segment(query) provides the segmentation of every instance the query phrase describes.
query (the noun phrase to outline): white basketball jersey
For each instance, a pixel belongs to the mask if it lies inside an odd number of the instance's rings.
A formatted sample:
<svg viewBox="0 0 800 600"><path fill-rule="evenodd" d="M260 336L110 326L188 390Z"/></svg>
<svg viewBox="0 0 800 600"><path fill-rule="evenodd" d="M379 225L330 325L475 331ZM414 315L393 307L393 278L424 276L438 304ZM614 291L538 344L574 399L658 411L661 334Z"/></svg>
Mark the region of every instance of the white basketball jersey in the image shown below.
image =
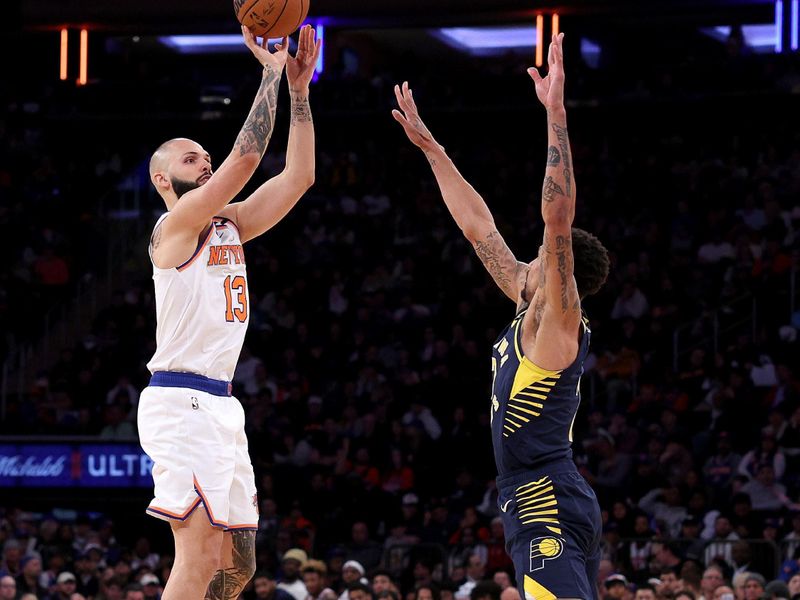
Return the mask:
<svg viewBox="0 0 800 600"><path fill-rule="evenodd" d="M237 227L231 220L216 216L207 235L191 258L180 267L168 269L153 267L157 318L156 351L147 366L151 373L162 371L190 372L219 380L232 381L236 365L243 343L249 318L249 301L244 254ZM156 225L165 218L165 213Z"/></svg>

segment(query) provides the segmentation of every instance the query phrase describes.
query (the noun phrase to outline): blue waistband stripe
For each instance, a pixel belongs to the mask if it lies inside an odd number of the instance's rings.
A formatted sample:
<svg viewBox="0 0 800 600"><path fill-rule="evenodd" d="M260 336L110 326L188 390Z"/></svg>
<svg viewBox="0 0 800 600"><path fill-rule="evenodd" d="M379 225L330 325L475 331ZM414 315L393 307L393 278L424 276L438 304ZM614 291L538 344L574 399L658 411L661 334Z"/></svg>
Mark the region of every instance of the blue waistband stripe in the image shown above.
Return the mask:
<svg viewBox="0 0 800 600"><path fill-rule="evenodd" d="M155 387L170 387L187 388L205 392L217 396L232 396L232 387L230 382L211 379L204 376L192 373L160 371L153 373L149 385Z"/></svg>

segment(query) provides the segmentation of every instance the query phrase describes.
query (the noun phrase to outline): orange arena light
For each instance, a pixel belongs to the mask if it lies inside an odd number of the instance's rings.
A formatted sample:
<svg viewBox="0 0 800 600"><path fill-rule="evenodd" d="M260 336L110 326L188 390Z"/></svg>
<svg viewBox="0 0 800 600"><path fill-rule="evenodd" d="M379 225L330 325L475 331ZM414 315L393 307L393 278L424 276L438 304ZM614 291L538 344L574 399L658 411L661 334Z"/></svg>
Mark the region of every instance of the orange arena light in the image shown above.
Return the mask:
<svg viewBox="0 0 800 600"><path fill-rule="evenodd" d="M544 26L544 18L542 14L538 14L536 17L536 38L535 61L535 67L541 67L543 63Z"/></svg>
<svg viewBox="0 0 800 600"><path fill-rule="evenodd" d="M84 85L87 83L88 65L88 32L86 29L82 29L80 33L80 63L78 85Z"/></svg>
<svg viewBox="0 0 800 600"><path fill-rule="evenodd" d="M60 32L60 80L67 80L68 54L68 30L64 27Z"/></svg>
<svg viewBox="0 0 800 600"><path fill-rule="evenodd" d="M558 13L554 13L552 14L551 23L551 27L553 35L558 35L559 33L559 17Z"/></svg>

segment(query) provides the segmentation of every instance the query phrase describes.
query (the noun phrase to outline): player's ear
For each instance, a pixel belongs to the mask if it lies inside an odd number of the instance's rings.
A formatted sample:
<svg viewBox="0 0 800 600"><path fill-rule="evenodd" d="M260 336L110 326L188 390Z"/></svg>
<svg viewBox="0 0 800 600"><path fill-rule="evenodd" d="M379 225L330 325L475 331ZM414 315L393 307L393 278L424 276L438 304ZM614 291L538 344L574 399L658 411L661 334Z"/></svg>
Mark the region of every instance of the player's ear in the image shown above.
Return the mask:
<svg viewBox="0 0 800 600"><path fill-rule="evenodd" d="M165 191L170 189L171 183L169 179L161 172L158 172L154 174L152 179L153 183L157 189Z"/></svg>

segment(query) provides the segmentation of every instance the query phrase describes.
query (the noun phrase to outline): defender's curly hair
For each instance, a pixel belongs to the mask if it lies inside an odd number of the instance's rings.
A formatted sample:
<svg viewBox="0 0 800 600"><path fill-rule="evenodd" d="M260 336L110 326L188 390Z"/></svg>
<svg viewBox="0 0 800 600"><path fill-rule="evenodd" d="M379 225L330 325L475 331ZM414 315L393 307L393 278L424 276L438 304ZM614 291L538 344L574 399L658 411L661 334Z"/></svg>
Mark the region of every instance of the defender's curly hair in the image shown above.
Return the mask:
<svg viewBox="0 0 800 600"><path fill-rule="evenodd" d="M572 228L571 232L574 261L574 274L579 295L582 299L599 291L607 279L609 272L610 262L607 250L596 236L582 229Z"/></svg>

